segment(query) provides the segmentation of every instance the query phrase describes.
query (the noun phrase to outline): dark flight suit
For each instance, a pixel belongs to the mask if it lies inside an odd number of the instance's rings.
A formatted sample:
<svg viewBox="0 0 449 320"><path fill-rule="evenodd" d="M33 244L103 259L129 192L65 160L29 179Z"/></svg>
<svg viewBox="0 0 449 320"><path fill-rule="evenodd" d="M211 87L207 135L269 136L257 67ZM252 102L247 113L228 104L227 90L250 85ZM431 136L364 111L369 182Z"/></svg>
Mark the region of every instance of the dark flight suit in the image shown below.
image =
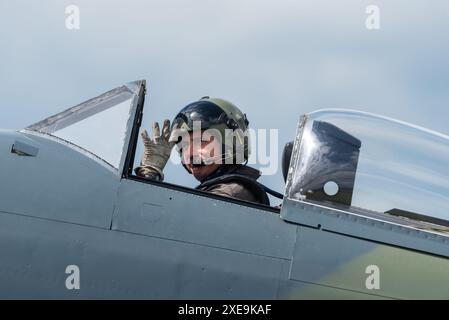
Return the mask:
<svg viewBox="0 0 449 320"><path fill-rule="evenodd" d="M260 171L244 165L236 164L232 165L222 165L213 173L208 177L202 181L200 185L195 188L198 190L204 191L219 195L261 204L270 205L269 199L262 185L256 181L261 175ZM159 175L149 174L151 175L144 175L140 167L135 169L135 171L138 176L153 180L160 180Z"/></svg>
<svg viewBox="0 0 449 320"><path fill-rule="evenodd" d="M243 165L222 165L219 169L204 180L201 183L196 189L219 195L262 204L269 205L269 199L262 185L256 181L261 175L259 170Z"/></svg>

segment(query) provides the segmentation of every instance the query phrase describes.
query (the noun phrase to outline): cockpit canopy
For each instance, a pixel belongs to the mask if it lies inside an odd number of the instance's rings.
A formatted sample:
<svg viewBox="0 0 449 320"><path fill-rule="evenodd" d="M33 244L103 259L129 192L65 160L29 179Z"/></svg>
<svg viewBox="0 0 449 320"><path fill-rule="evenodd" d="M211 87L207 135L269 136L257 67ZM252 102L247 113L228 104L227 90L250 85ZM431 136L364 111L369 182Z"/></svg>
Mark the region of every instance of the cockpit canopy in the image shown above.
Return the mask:
<svg viewBox="0 0 449 320"><path fill-rule="evenodd" d="M355 208L431 222L445 225L449 224L449 137L415 126L388 118L360 112L345 110L322 110L305 115L301 119L293 149L287 182L287 197L295 200L319 203L336 208Z"/></svg>

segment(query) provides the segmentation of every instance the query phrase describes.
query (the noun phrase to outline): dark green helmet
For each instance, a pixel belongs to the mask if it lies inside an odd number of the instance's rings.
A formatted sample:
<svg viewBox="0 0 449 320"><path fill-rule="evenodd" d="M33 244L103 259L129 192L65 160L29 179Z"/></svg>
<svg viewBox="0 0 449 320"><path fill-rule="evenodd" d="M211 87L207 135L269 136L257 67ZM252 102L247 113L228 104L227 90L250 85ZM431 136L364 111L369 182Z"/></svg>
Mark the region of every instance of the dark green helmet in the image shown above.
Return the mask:
<svg viewBox="0 0 449 320"><path fill-rule="evenodd" d="M189 104L185 107L177 114L172 123L172 131L175 126L178 130L190 132L194 131L194 121L200 121L201 126L201 130L214 129L220 133L223 147L223 154L222 152L223 163L227 163L226 159L232 158L234 163L247 161L250 153L250 143L247 131L249 122L245 114L240 109L230 102L223 99L204 97L199 100ZM237 157L236 153L243 149L243 157ZM226 139L231 132L235 136L231 139ZM228 140L233 142L229 145Z"/></svg>

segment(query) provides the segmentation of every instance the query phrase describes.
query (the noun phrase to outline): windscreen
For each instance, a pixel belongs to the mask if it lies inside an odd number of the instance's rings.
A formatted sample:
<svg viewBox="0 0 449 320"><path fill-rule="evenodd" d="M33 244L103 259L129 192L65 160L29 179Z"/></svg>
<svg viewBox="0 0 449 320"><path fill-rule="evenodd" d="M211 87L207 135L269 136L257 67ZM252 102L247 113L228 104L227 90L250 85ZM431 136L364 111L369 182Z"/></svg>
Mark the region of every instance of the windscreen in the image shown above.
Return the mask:
<svg viewBox="0 0 449 320"><path fill-rule="evenodd" d="M108 163L115 168L119 168L122 157L126 149L128 128L132 125L132 121L136 106L141 82L135 82L119 87L46 119L28 127L25 130L47 134L62 139L90 152Z"/></svg>

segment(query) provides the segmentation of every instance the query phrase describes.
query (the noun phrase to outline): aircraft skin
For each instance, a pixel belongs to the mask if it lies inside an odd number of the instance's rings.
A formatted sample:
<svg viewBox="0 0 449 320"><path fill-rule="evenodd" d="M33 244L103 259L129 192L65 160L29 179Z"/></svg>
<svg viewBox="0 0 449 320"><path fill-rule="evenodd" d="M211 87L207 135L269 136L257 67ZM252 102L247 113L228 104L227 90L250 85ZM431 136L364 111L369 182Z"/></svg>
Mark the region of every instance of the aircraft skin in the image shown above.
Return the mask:
<svg viewBox="0 0 449 320"><path fill-rule="evenodd" d="M255 299L449 299L449 252L448 240L443 236L349 214L338 210L285 199L282 210L236 200L178 186L146 180L111 169L109 165L73 145L47 135L24 131L0 131L0 250L2 257L0 264L0 298L7 299ZM80 288L68 290L66 268L71 265L79 266ZM370 286L371 265L378 266L380 279L378 288ZM135 120L132 132L138 132L140 121ZM129 136L137 142L136 134ZM134 117L139 118L139 109Z"/></svg>

